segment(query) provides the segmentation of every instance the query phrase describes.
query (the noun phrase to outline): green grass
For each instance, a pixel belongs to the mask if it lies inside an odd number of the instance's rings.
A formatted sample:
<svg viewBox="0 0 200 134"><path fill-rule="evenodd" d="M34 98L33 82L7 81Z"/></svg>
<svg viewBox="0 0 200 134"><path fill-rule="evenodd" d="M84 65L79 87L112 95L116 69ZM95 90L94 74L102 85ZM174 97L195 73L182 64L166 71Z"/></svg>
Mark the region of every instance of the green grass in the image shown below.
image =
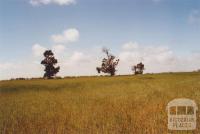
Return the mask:
<svg viewBox="0 0 200 134"><path fill-rule="evenodd" d="M71 78L56 80L35 80L1 81L0 84L0 133L11 134L49 134L80 133L103 134L120 133L143 134L166 134L170 131L167 130L167 114L166 107L168 102L175 98L189 98L195 100L200 109L200 73L173 73L169 74L165 74L149 74L137 76L96 77L89 77ZM197 130L193 132L200 134L200 116L197 123ZM181 131L177 133L193 133Z"/></svg>

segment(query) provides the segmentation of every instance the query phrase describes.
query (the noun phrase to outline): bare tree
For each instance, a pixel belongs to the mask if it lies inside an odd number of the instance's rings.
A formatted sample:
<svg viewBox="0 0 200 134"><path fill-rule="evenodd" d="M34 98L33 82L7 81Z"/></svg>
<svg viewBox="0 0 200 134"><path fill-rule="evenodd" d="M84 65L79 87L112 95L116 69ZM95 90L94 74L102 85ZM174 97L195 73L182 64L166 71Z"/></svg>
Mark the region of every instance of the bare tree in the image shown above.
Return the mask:
<svg viewBox="0 0 200 134"><path fill-rule="evenodd" d="M45 70L44 77L45 78L50 79L54 77L56 74L57 73L58 73L60 69L59 65L58 67L55 67L55 64L57 64L57 59L54 58L54 55L52 51L50 50L46 50L43 55L44 55L45 59L41 61L41 65L42 63L45 67L45 68L44 72Z"/></svg>
<svg viewBox="0 0 200 134"><path fill-rule="evenodd" d="M96 68L99 74L101 72L105 73L109 73L111 76L115 75L116 69L117 64L118 66L119 59L115 60L115 56L114 56L110 54L108 49L107 48L103 48L102 50L107 56L107 58L104 58L102 61L101 67L98 67Z"/></svg>

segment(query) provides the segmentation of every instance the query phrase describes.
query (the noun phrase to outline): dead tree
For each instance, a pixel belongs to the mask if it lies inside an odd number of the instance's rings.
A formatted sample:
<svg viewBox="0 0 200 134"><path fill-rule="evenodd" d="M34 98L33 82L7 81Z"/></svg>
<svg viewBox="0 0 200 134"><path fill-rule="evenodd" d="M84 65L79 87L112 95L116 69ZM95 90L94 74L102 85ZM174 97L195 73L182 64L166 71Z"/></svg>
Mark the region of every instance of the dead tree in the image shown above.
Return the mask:
<svg viewBox="0 0 200 134"><path fill-rule="evenodd" d="M46 50L43 55L44 55L45 59L41 61L41 64L45 66L44 72L45 70L45 72L43 77L48 79L52 79L56 74L57 73L58 73L60 69L59 65L58 67L55 67L55 64L57 64L57 59L54 58L54 55L52 51L50 50Z"/></svg>
<svg viewBox="0 0 200 134"><path fill-rule="evenodd" d="M101 67L97 67L96 69L98 72L99 73L103 72L104 73L108 73L112 76L115 75L116 69L117 64L118 66L119 60L120 59L116 59L115 61L115 56L114 56L110 54L108 49L107 48L103 48L103 50L102 50L107 56L107 58L104 58L102 61Z"/></svg>

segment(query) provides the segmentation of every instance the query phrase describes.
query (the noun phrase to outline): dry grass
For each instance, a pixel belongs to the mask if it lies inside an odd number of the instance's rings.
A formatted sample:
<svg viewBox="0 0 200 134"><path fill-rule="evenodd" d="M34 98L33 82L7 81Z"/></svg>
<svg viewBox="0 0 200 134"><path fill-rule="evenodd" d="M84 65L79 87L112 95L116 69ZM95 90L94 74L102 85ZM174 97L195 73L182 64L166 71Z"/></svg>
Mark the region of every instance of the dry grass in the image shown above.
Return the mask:
<svg viewBox="0 0 200 134"><path fill-rule="evenodd" d="M163 74L136 76L101 77L93 77L71 78L56 80L46 80L8 81L0 82L0 133L11 134L53 134L78 133L107 134L114 133L151 134L167 134L167 119L166 106L169 101L173 99L182 97L186 98L190 98L196 101L196 103L200 104L200 73L177 73L175 74ZM199 133L200 127L200 122L198 119L198 129L194 133ZM191 132L177 132L180 133L193 133Z"/></svg>

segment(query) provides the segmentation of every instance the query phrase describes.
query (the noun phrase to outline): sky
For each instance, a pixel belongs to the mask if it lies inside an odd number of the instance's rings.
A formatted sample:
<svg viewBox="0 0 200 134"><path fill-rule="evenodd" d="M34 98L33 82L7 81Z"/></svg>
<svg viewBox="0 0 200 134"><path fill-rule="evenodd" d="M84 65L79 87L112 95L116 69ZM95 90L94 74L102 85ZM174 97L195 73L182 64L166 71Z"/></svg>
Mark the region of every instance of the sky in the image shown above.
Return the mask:
<svg viewBox="0 0 200 134"><path fill-rule="evenodd" d="M101 60L106 56L102 51L103 46L108 48L113 55L120 59L117 69L117 74L132 74L131 67L139 62L145 63L145 73L173 72L184 71L192 71L200 69L200 0L0 0L0 79L7 79L19 77L42 77L44 72L44 67L39 63L43 58L43 52L47 49L52 49L55 55L58 60L58 64L61 68L60 72L56 75L63 76L97 75L95 68L101 65Z"/></svg>

